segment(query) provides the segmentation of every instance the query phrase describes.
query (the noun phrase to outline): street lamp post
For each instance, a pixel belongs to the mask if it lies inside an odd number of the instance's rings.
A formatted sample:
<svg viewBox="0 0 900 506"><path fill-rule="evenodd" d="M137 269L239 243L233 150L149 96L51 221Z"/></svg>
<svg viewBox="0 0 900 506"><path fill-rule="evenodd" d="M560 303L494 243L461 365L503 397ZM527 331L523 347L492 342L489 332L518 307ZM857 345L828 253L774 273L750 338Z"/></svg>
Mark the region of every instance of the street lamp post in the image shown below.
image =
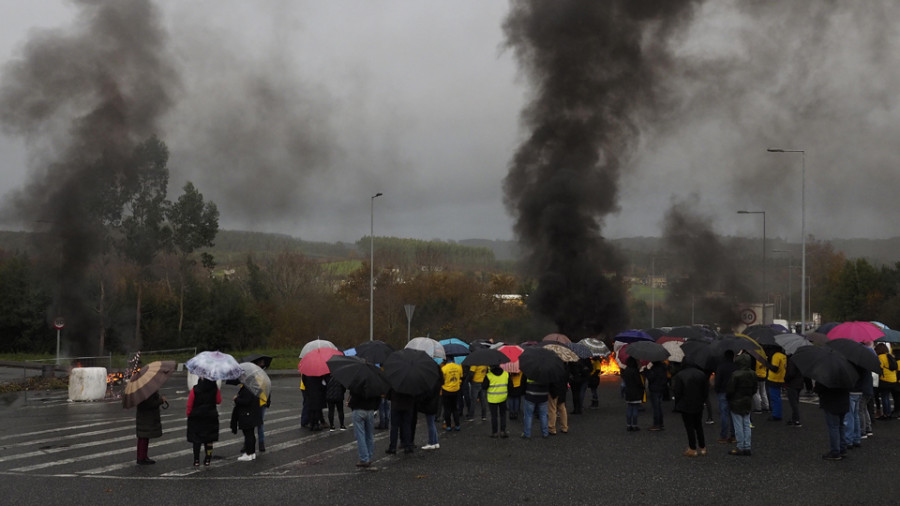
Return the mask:
<svg viewBox="0 0 900 506"><path fill-rule="evenodd" d="M762 265L762 280L763 318L763 323L766 323L766 307L768 300L766 281L766 211L756 211L738 210L737 214L761 214L763 218L763 234Z"/></svg>
<svg viewBox="0 0 900 506"><path fill-rule="evenodd" d="M374 340L374 199L384 194L379 192L371 197L370 216L370 341Z"/></svg>
<svg viewBox="0 0 900 506"><path fill-rule="evenodd" d="M790 323L791 327L793 327L792 314L792 283L791 279L792 275L792 269L790 251L786 250L775 249L771 251L774 253L788 253L788 293L789 297L788 312L788 320Z"/></svg>
<svg viewBox="0 0 900 506"><path fill-rule="evenodd" d="M801 179L801 331L806 332L806 292L803 281L806 277L806 245L805 222L805 150L772 148L768 148L767 151L773 153L800 153L802 166Z"/></svg>

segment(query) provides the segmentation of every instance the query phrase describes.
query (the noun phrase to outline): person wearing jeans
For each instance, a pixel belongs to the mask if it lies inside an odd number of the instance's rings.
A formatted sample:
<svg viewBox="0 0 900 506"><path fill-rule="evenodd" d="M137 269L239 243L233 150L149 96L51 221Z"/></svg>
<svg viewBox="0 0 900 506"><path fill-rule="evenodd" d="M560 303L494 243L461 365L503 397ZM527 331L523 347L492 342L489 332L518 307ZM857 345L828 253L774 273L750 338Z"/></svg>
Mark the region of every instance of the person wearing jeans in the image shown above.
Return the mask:
<svg viewBox="0 0 900 506"><path fill-rule="evenodd" d="M750 456L752 439L751 434L751 422L750 417L752 409L753 397L757 389L757 381L755 372L751 370L752 359L747 354L739 354L734 361L736 369L731 375L725 388L728 405L731 416L731 420L737 446L729 452L730 455L741 456Z"/></svg>
<svg viewBox="0 0 900 506"><path fill-rule="evenodd" d="M819 403L824 412L829 441L829 452L823 455L823 459L834 461L842 460L846 450L844 435L843 419L850 408L850 397L848 389L839 389L827 387L820 382L816 382L815 390L819 396Z"/></svg>
<svg viewBox="0 0 900 506"><path fill-rule="evenodd" d="M370 466L374 458L374 414L376 410L381 402L381 396L366 397L364 392L351 390L349 397L349 406L352 411L351 416L357 441L359 461L356 465L361 468L365 468Z"/></svg>
<svg viewBox="0 0 900 506"><path fill-rule="evenodd" d="M667 389L668 377L668 372L664 362L658 361L652 363L652 366L645 373L647 384L648 396L652 407L653 419L652 426L647 430L654 431L664 430L663 410L662 405L664 396Z"/></svg>
<svg viewBox="0 0 900 506"><path fill-rule="evenodd" d="M735 441L735 430L732 426L732 418L726 391L727 385L732 375L736 371L737 367L734 361L734 352L731 350L726 350L724 354L724 358L715 371L714 388L717 397L720 420L720 433L718 443L726 443Z"/></svg>
<svg viewBox="0 0 900 506"><path fill-rule="evenodd" d="M547 411L548 393L549 389L548 385L535 382L526 378L526 392L524 398L523 438L527 439L531 437L531 431L534 414L536 409L540 420L542 437L549 437L549 432Z"/></svg>
<svg viewBox="0 0 900 506"><path fill-rule="evenodd" d="M772 415L769 418L770 421L778 421L782 420L782 403L781 392L784 382L786 373L787 357L780 349L773 353L770 358L770 366L767 378L769 400Z"/></svg>

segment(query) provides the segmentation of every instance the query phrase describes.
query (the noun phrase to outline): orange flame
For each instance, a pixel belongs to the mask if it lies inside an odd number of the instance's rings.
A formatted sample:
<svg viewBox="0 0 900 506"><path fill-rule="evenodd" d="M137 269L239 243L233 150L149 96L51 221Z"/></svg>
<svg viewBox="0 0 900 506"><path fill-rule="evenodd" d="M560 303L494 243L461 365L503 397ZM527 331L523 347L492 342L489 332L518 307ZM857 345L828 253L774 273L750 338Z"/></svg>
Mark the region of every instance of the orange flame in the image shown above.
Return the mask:
<svg viewBox="0 0 900 506"><path fill-rule="evenodd" d="M620 374L620 369L613 355L609 356L601 361L601 366L600 370L602 375L616 375Z"/></svg>

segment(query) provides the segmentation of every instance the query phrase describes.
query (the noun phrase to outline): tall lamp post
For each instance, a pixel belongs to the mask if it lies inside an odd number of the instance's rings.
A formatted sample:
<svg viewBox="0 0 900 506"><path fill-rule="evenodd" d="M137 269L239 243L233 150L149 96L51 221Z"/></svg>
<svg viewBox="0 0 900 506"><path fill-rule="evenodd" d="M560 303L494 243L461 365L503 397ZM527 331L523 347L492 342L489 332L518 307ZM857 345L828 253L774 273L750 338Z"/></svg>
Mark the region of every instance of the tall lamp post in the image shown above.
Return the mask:
<svg viewBox="0 0 900 506"><path fill-rule="evenodd" d="M792 269L790 251L788 250L773 249L772 252L775 253L784 253L788 254L788 293L789 297L788 312L788 320L792 328L793 325L792 318L792 283L791 279L792 275Z"/></svg>
<svg viewBox="0 0 900 506"><path fill-rule="evenodd" d="M370 216L370 341L374 340L374 199L383 195L380 191L371 197Z"/></svg>
<svg viewBox="0 0 900 506"><path fill-rule="evenodd" d="M763 309L763 323L766 323L766 307L768 299L766 280L766 211L756 211L738 210L737 214L761 214L763 218L763 234L762 265L762 287Z"/></svg>
<svg viewBox="0 0 900 506"><path fill-rule="evenodd" d="M803 285L806 278L806 245L805 222L805 150L772 148L768 148L767 151L773 153L800 153L802 166L801 179L801 332L806 332L806 291Z"/></svg>

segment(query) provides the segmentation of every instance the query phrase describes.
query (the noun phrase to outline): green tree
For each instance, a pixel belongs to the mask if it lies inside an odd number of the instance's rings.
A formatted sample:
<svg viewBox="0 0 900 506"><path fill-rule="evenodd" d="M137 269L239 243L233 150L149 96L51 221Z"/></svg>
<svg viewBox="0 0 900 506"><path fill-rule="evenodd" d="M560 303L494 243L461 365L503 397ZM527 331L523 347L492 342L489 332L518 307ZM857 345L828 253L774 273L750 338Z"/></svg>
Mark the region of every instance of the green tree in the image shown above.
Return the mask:
<svg viewBox="0 0 900 506"><path fill-rule="evenodd" d="M176 202L172 204L168 211L167 216L172 233L172 243L179 262L179 312L177 329L179 336L182 331L184 319L184 307L185 279L190 268L195 265L195 261L192 257L193 252L200 248L213 246L215 238L218 232L218 224L219 212L214 202L204 202L204 197L194 186L191 182L187 182L183 188L183 193ZM212 255L205 253L201 260L204 266L210 270L213 266Z"/></svg>
<svg viewBox="0 0 900 506"><path fill-rule="evenodd" d="M139 350L141 346L141 308L143 284L148 276L148 268L160 252L171 247L172 231L165 220L170 204L166 199L169 172L167 164L169 155L166 145L155 136L136 146L131 163L131 168L121 187L124 202L123 213L117 246L123 257L133 264L136 269L136 319L134 345Z"/></svg>

